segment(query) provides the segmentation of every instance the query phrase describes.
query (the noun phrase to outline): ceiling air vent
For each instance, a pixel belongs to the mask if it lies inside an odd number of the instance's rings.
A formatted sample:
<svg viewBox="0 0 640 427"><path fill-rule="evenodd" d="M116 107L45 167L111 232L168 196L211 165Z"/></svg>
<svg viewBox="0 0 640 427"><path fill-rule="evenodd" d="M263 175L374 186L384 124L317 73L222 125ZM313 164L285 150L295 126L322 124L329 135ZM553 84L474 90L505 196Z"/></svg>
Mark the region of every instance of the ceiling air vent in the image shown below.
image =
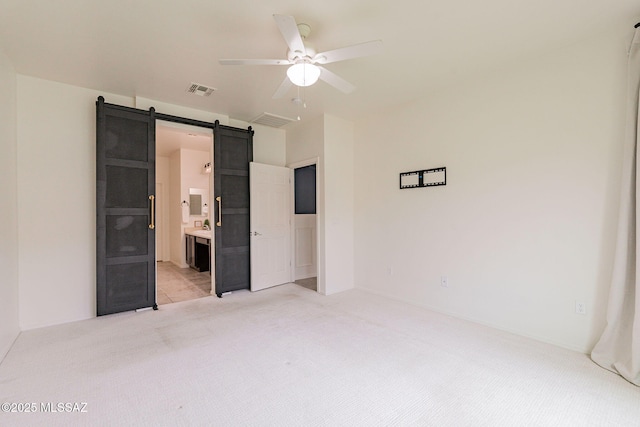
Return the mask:
<svg viewBox="0 0 640 427"><path fill-rule="evenodd" d="M195 94L201 96L210 96L216 89L214 88L192 82L188 89L187 88L187 92Z"/></svg>
<svg viewBox="0 0 640 427"><path fill-rule="evenodd" d="M253 123L273 127L278 128L283 126L296 120L289 118L268 113L265 112L251 121Z"/></svg>

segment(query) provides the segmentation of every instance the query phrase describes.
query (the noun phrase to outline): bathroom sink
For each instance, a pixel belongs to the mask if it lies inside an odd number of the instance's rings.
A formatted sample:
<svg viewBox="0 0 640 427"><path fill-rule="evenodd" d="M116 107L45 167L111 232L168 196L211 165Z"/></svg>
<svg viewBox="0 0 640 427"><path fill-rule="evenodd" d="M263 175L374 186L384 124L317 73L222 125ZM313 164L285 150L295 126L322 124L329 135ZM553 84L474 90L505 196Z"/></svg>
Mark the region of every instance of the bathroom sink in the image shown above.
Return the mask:
<svg viewBox="0 0 640 427"><path fill-rule="evenodd" d="M211 230L194 230L187 233L198 237L210 239L212 238L212 234Z"/></svg>

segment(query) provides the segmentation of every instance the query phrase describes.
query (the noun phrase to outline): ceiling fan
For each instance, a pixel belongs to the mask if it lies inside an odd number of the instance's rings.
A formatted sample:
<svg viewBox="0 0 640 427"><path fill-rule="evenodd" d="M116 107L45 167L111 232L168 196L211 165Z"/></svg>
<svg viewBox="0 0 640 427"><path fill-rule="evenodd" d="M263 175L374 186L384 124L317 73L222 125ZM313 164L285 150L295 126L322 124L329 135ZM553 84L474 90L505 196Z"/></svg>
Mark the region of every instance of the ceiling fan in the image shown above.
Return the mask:
<svg viewBox="0 0 640 427"><path fill-rule="evenodd" d="M297 24L292 16L274 14L274 19L289 48L286 59L222 59L218 61L222 65L289 65L287 76L276 91L272 98L281 98L293 84L303 87L313 85L319 78L344 93L351 93L356 87L321 65L376 54L382 50L382 40L376 40L324 52L316 53L314 49L304 44L304 40L310 34L311 28L306 24Z"/></svg>

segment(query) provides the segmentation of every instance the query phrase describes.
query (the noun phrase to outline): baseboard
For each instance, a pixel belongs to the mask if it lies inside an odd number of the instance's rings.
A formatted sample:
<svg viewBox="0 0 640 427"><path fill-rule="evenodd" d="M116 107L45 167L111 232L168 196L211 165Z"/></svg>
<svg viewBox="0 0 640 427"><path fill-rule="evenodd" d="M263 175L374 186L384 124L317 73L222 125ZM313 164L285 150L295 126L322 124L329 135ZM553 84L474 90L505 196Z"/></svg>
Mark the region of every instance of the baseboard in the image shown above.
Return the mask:
<svg viewBox="0 0 640 427"><path fill-rule="evenodd" d="M442 309L426 304L420 303L393 295L370 289L356 286L356 289L386 298L396 301L427 309L434 312L464 320L516 335L553 345L558 347L588 355L591 353L591 349L583 348L570 345L566 343L558 342L544 337L538 336L509 328L459 313Z"/></svg>
<svg viewBox="0 0 640 427"><path fill-rule="evenodd" d="M11 349L15 343L21 332L19 330L12 339L10 336L9 336L5 344L1 347L0 348L0 365L4 360L4 359Z"/></svg>
<svg viewBox="0 0 640 427"><path fill-rule="evenodd" d="M173 261L175 260L171 260L167 262L171 262L171 263L179 268L189 268L189 265L185 263L183 264L179 262Z"/></svg>

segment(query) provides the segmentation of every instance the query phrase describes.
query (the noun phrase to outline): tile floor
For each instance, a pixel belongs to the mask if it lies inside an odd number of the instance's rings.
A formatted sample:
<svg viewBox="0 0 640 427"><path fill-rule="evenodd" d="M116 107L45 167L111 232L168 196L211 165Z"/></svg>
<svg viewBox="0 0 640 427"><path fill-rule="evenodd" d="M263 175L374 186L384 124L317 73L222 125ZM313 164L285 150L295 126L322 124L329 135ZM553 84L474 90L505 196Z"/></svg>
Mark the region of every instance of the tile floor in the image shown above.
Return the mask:
<svg viewBox="0 0 640 427"><path fill-rule="evenodd" d="M190 268L181 268L170 262L157 262L157 304L160 305L190 300L204 297L211 296L211 277L209 272L199 272ZM312 277L295 281L296 284L311 290L317 291L317 277Z"/></svg>
<svg viewBox="0 0 640 427"><path fill-rule="evenodd" d="M170 262L157 262L157 304L161 305L204 297L211 296L211 277L209 272L199 272L190 268L181 268Z"/></svg>
<svg viewBox="0 0 640 427"><path fill-rule="evenodd" d="M295 281L294 283L314 291L317 291L317 277L310 277L312 278L300 279Z"/></svg>

